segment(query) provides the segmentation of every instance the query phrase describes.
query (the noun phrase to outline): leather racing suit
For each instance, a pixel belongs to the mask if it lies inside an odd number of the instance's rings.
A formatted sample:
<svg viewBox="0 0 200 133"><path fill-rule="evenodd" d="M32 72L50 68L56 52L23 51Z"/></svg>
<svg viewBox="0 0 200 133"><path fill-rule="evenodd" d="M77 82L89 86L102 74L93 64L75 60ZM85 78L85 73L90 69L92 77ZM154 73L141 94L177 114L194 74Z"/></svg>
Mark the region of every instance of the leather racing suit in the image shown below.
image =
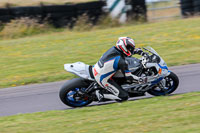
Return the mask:
<svg viewBox="0 0 200 133"><path fill-rule="evenodd" d="M111 48L106 52L103 55L100 59L94 66L92 70L93 72L94 77L97 82L102 88L106 89L113 94L103 94L103 97L107 99L122 100L127 100L128 98L128 93L124 90L123 90L121 86L117 84L113 79L112 81L112 77L119 69L124 74L126 78L130 80L134 80L138 81L139 79L140 78L132 74L131 73L128 69L128 65L125 60L125 55L114 46ZM135 54L143 55L145 53L140 49L135 49L134 51L134 55Z"/></svg>

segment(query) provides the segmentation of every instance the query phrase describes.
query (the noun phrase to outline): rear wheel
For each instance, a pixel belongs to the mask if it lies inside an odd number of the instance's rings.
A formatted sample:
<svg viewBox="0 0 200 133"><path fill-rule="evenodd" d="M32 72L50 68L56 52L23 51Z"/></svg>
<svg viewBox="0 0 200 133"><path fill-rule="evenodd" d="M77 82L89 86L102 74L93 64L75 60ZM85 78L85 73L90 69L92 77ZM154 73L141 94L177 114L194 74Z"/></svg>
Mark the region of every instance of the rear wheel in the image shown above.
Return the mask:
<svg viewBox="0 0 200 133"><path fill-rule="evenodd" d="M176 90L179 84L179 80L177 76L172 71L169 76L165 77L158 85L154 86L153 88L148 91L148 93L155 96L159 96L166 95L170 94ZM162 81L162 86L161 88L161 83Z"/></svg>
<svg viewBox="0 0 200 133"><path fill-rule="evenodd" d="M85 79L79 78L76 79L73 79L66 82L60 90L60 91L59 95L62 102L67 105L73 107L82 107L87 105L91 103L93 101L85 94L81 92L83 91L90 85L83 80Z"/></svg>

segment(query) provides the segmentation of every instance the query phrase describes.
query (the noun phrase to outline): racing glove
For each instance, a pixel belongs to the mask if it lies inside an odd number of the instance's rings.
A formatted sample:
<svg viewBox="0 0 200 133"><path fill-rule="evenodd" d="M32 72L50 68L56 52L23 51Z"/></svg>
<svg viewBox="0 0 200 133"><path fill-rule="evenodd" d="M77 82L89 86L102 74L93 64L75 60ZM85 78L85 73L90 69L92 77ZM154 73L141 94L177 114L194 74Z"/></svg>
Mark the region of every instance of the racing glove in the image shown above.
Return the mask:
<svg viewBox="0 0 200 133"><path fill-rule="evenodd" d="M146 52L142 52L144 51L140 48L136 48L134 52L136 54L143 56L148 56L148 53Z"/></svg>

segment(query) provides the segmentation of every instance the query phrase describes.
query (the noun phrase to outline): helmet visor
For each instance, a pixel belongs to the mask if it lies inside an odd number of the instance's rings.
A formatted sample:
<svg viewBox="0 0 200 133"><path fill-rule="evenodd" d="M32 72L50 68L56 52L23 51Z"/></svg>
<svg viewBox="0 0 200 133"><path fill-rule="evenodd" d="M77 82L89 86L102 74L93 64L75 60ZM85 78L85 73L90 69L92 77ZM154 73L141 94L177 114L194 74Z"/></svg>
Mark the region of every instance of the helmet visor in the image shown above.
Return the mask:
<svg viewBox="0 0 200 133"><path fill-rule="evenodd" d="M134 54L134 51L135 47L133 47L129 45L128 44L127 49L132 53L130 54Z"/></svg>

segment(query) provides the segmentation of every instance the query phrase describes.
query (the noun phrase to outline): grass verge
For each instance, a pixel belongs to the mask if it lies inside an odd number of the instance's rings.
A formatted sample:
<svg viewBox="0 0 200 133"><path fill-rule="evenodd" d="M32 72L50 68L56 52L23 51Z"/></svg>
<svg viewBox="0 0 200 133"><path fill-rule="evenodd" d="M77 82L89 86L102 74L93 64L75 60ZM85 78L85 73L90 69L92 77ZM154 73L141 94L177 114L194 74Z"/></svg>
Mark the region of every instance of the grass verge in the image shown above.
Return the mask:
<svg viewBox="0 0 200 133"><path fill-rule="evenodd" d="M200 62L200 26L199 24L200 18L192 18L190 19L186 19L154 23L148 23L137 25L131 25L114 28L109 28L101 30L94 30L82 32L73 31L73 32L68 31L44 34L15 39L0 40L0 88L11 86L21 85L33 83L38 83L62 80L72 78L75 76L63 70L63 64L81 61L91 65L95 64L104 52L115 44L119 36L128 36L134 38L138 48L139 47L149 45L153 47L163 58L169 66L196 63Z"/></svg>
<svg viewBox="0 0 200 133"><path fill-rule="evenodd" d="M13 20L10 20L12 21L6 24L0 28L0 39L11 39L23 37L27 36L31 36L32 35L44 33L56 31L56 29L54 28L46 22L42 23L44 24L39 23L39 20L35 19L27 18L29 17L26 17L17 19Z"/></svg>
<svg viewBox="0 0 200 133"><path fill-rule="evenodd" d="M52 132L57 133L64 132L71 133L69 132L78 133L82 132L89 133L107 132L126 133L191 133L198 133L200 129L200 102L199 100L200 96L200 92L186 94L162 97L156 97L147 99L132 101L121 103L116 103L107 105L88 107L83 108L74 110L56 111L52 111L29 114L24 114L0 118L0 132L5 133L13 133L18 132L22 133L43 132Z"/></svg>

